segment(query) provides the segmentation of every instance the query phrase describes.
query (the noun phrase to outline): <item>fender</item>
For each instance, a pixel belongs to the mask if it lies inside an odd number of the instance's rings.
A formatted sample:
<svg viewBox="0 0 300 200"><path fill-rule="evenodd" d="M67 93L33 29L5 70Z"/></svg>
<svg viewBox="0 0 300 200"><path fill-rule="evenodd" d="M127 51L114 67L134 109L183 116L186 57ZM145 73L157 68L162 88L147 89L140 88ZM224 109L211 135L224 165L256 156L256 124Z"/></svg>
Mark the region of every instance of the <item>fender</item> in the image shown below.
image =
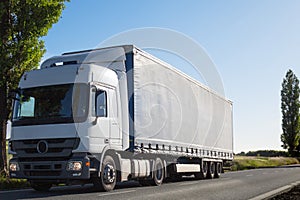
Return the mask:
<svg viewBox="0 0 300 200"><path fill-rule="evenodd" d="M103 149L102 153L101 154L99 162L98 177L100 177L102 163L105 155L109 154L110 155L114 158L116 165L117 169L120 171L121 168L120 163L121 156L113 149L112 150L110 145L106 145Z"/></svg>

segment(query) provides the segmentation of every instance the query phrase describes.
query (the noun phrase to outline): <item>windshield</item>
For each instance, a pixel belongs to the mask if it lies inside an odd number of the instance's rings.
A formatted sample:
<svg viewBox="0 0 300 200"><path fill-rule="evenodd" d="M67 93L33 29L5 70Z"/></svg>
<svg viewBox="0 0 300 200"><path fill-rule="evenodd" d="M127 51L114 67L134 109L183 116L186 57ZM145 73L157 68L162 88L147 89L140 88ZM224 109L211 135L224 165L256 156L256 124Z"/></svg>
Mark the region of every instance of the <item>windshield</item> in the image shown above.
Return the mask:
<svg viewBox="0 0 300 200"><path fill-rule="evenodd" d="M23 89L17 95L14 107L13 120L13 126L20 125L33 125L42 124L65 123L79 122L86 120L88 109L88 100L89 92L87 84L65 84L63 85L56 85L39 87Z"/></svg>

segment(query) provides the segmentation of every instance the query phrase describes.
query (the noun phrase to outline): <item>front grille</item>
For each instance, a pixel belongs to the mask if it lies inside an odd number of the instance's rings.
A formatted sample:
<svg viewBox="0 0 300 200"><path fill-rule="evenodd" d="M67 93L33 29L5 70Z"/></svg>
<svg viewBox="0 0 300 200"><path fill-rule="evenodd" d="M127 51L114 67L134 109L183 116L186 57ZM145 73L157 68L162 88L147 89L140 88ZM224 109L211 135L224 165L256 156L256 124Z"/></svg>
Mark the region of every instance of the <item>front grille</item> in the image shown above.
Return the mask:
<svg viewBox="0 0 300 200"><path fill-rule="evenodd" d="M42 162L20 162L20 166L22 171L23 171L25 176L30 177L39 177L37 176L43 177L47 177L51 178L52 177L54 178L60 176L66 167L66 161L54 161L48 162L50 161L46 161Z"/></svg>
<svg viewBox="0 0 300 200"><path fill-rule="evenodd" d="M71 158L72 154L72 150L77 148L79 144L80 140L79 138L61 138L59 139L45 139L23 140L18 140L12 141L13 150L17 153L17 157L20 165L21 171L23 171L25 178L30 179L30 178L35 179L43 178L44 179L56 179L63 175L64 170L65 172L67 160Z"/></svg>
<svg viewBox="0 0 300 200"><path fill-rule="evenodd" d="M49 169L47 170L51 169L51 166L49 165L38 165L33 167L35 168L33 169L40 169L44 170L45 169Z"/></svg>
<svg viewBox="0 0 300 200"><path fill-rule="evenodd" d="M48 149L48 151L46 152L53 153L59 153L63 151L63 148L51 148L53 149ZM38 152L36 148L32 148L28 149L25 149L24 151L29 154L35 153L39 153Z"/></svg>
<svg viewBox="0 0 300 200"><path fill-rule="evenodd" d="M64 143L66 139L64 138L60 138L58 139L47 139L47 142L50 143ZM23 143L26 144L36 144L42 139L37 139L33 140L23 140Z"/></svg>
<svg viewBox="0 0 300 200"><path fill-rule="evenodd" d="M70 157L33 157L35 158L29 157L22 157L24 158L19 158L19 161L22 162L27 162L42 161L64 161L68 159Z"/></svg>
<svg viewBox="0 0 300 200"><path fill-rule="evenodd" d="M17 154L19 159L25 161L47 160L60 160L60 158L67 158L71 156L72 152L72 150L78 147L79 143L79 138L61 138L59 139L44 139L24 140L20 140L12 141L13 150L18 153ZM41 142L47 145L47 146L46 150L45 147L39 149L38 146Z"/></svg>
<svg viewBox="0 0 300 200"><path fill-rule="evenodd" d="M53 176L60 176L61 174L61 172L57 171L27 171L29 172L25 172L23 173L27 176L48 176L46 177Z"/></svg>

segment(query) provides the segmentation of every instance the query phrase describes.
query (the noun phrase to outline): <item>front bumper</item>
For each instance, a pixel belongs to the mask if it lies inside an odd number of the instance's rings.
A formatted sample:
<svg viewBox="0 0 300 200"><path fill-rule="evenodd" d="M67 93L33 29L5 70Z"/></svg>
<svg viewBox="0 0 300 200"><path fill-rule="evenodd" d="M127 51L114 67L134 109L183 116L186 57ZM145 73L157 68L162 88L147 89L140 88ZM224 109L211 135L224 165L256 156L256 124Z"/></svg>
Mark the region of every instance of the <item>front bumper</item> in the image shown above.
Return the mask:
<svg viewBox="0 0 300 200"><path fill-rule="evenodd" d="M58 160L60 161L54 159L49 161L50 160L44 161L22 161L18 158L14 158L10 160L10 164L13 163L17 163L18 167L18 171L9 171L10 177L13 178L18 178L32 180L75 180L90 179L90 159L86 156L82 156L80 157L73 157L69 159L65 160ZM82 166L81 170L67 170L68 166L68 163L74 161L81 162Z"/></svg>

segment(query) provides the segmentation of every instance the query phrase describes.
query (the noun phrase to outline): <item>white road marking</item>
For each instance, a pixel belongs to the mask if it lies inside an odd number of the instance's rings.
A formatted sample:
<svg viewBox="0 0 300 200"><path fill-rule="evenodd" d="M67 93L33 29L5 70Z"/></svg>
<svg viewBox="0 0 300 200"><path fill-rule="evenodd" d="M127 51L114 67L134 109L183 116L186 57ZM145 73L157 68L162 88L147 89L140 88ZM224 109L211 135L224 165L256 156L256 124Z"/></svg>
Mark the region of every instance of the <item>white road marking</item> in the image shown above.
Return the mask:
<svg viewBox="0 0 300 200"><path fill-rule="evenodd" d="M98 195L99 197L111 195L121 194L133 192L137 191L135 190L129 190L127 191L114 192L110 192L103 194Z"/></svg>
<svg viewBox="0 0 300 200"><path fill-rule="evenodd" d="M298 185L299 183L300 185L300 181L298 181L289 185L284 186L279 188L266 193L260 195L250 199L248 200L260 200L273 197L279 194L289 190L294 186Z"/></svg>
<svg viewBox="0 0 300 200"><path fill-rule="evenodd" d="M254 174L250 174L246 175L246 177L252 177L253 175Z"/></svg>

